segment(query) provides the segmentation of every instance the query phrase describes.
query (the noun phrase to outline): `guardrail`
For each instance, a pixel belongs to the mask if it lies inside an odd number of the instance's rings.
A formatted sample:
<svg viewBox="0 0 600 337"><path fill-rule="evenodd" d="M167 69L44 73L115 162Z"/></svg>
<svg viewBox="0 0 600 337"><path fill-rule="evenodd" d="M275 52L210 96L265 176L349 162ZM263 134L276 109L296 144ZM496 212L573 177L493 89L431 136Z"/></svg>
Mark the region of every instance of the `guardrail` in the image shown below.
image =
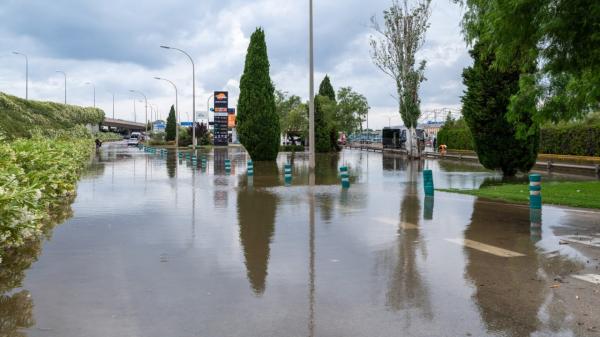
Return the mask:
<svg viewBox="0 0 600 337"><path fill-rule="evenodd" d="M549 172L556 170L580 171L589 174L594 174L600 178L600 164L593 164L589 165L555 162L550 160L548 161L536 161L535 167L539 169L545 169ZM406 155L407 151L403 149L395 149L383 148L383 146L379 144L349 144L345 147L352 149L359 149L359 150ZM441 159L464 160L479 162L479 160L477 156L463 154L447 153L443 155L437 152L424 152L423 156L427 158Z"/></svg>

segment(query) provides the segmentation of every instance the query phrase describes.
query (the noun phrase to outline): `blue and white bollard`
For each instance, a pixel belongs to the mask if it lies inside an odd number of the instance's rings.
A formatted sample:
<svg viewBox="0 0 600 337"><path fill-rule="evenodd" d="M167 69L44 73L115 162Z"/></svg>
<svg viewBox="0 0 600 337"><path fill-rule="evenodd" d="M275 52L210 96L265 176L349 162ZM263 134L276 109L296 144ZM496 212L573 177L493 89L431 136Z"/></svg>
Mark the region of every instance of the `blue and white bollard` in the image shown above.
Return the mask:
<svg viewBox="0 0 600 337"><path fill-rule="evenodd" d="M193 166L196 166L197 164L197 157L194 155L192 155L191 158L191 162Z"/></svg>
<svg viewBox="0 0 600 337"><path fill-rule="evenodd" d="M433 181L432 172L431 170L424 170L423 173L423 178L425 195L428 196L433 196L434 194L434 185Z"/></svg>
<svg viewBox="0 0 600 337"><path fill-rule="evenodd" d="M340 173L342 188L344 188L346 189L350 187L350 182L349 178L348 167L347 166L343 166L341 167L340 168Z"/></svg>
<svg viewBox="0 0 600 337"><path fill-rule="evenodd" d="M204 170L207 168L207 159L205 155L202 155L201 160L201 169Z"/></svg>
<svg viewBox="0 0 600 337"><path fill-rule="evenodd" d="M249 160L247 163L247 175L251 177L252 176L254 176L254 166L252 160Z"/></svg>
<svg viewBox="0 0 600 337"><path fill-rule="evenodd" d="M285 164L284 169L284 178L285 182L287 185L291 184L292 180L292 165L290 164Z"/></svg>
<svg viewBox="0 0 600 337"><path fill-rule="evenodd" d="M225 168L226 174L230 174L231 170L231 161L228 159L226 159L225 162Z"/></svg>
<svg viewBox="0 0 600 337"><path fill-rule="evenodd" d="M531 174L529 176L530 186L529 184L530 198L530 209L542 209L541 182L541 174Z"/></svg>

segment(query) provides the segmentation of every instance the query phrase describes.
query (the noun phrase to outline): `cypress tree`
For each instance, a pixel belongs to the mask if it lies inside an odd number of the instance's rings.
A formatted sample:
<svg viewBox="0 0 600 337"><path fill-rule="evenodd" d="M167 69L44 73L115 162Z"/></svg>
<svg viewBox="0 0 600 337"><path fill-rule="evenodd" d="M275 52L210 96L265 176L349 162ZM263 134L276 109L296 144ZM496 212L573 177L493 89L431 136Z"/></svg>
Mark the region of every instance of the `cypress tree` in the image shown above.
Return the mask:
<svg viewBox="0 0 600 337"><path fill-rule="evenodd" d="M174 141L176 137L176 130L177 126L175 112L174 106L172 105L168 116L167 121L165 132L166 132L166 138L165 136L166 141Z"/></svg>
<svg viewBox="0 0 600 337"><path fill-rule="evenodd" d="M327 74L320 85L318 95L324 96L329 98L332 102L336 102L336 94L334 89L331 83L330 79Z"/></svg>
<svg viewBox="0 0 600 337"><path fill-rule="evenodd" d="M473 135L474 147L483 166L489 169L501 169L505 176L513 176L517 171L528 172L535 163L539 146L539 129L531 118L531 114L521 114L519 124L528 126L530 130L535 130L527 135L525 139L517 138L514 123L509 123L506 117L511 96L519 90L520 69L516 64L510 69L502 70L492 67L494 60L494 55L486 53L482 45L478 42L470 53L474 60L474 65L463 70L463 82L467 89L462 99L463 105L463 115Z"/></svg>
<svg viewBox="0 0 600 337"><path fill-rule="evenodd" d="M253 160L260 161L273 161L277 158L280 142L280 125L275 103L274 88L269 73L269 63L265 38L265 34L262 28L257 28L255 32L252 34L246 57L244 71L240 81L240 93L238 105L237 127L240 141L248 152Z"/></svg>
<svg viewBox="0 0 600 337"><path fill-rule="evenodd" d="M330 135L330 126L331 122L328 117L330 115L327 110L331 109L332 103L328 97L324 96L318 95L315 100L315 152L321 153L325 153L330 152L332 147Z"/></svg>

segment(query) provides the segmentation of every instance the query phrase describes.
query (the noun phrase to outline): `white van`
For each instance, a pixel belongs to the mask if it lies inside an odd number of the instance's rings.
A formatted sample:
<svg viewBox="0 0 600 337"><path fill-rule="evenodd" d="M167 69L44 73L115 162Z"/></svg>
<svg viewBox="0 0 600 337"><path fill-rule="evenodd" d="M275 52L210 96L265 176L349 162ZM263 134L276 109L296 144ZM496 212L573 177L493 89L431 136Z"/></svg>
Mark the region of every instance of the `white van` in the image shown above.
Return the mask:
<svg viewBox="0 0 600 337"><path fill-rule="evenodd" d="M141 133L137 132L132 132L129 139L127 141L128 146L131 145L136 146L140 143L141 139Z"/></svg>

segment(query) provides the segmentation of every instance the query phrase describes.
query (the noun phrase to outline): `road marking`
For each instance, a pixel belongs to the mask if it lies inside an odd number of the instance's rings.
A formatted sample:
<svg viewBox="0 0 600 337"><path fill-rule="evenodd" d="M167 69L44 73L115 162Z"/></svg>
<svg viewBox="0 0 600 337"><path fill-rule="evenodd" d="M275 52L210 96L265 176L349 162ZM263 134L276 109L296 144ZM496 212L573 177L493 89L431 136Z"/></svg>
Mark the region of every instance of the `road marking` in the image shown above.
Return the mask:
<svg viewBox="0 0 600 337"><path fill-rule="evenodd" d="M503 257L521 257L526 255L520 253L504 249L486 244L479 242L467 239L445 239L446 241L477 250L498 256Z"/></svg>
<svg viewBox="0 0 600 337"><path fill-rule="evenodd" d="M591 283L596 285L600 285L600 275L592 274L587 274L583 275L570 275L574 278Z"/></svg>
<svg viewBox="0 0 600 337"><path fill-rule="evenodd" d="M589 236L567 236L565 237L561 237L560 239L567 242L585 245L591 247L600 248L600 239Z"/></svg>
<svg viewBox="0 0 600 337"><path fill-rule="evenodd" d="M391 225L398 225L399 221L395 219L389 218L377 217L379 218L374 218L373 220L386 224ZM400 222L400 227L405 230L409 230L418 229L417 225L405 222Z"/></svg>

